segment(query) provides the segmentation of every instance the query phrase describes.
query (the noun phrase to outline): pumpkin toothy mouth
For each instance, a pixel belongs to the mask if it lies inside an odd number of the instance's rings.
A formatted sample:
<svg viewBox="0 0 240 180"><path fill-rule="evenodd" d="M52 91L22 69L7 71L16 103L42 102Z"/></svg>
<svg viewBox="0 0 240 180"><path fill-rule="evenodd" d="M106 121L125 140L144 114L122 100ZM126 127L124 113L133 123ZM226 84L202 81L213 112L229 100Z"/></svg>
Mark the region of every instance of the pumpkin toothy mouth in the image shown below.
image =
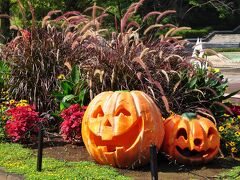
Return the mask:
<svg viewBox="0 0 240 180"><path fill-rule="evenodd" d="M186 157L197 158L204 157L202 158L209 156L209 154L211 154L216 150L214 149L210 148L207 150L206 151L202 150L203 151L192 150L192 151L188 148L181 149L179 146L176 146L176 148L179 154L180 153L182 156Z"/></svg>
<svg viewBox="0 0 240 180"><path fill-rule="evenodd" d="M122 134L117 136L113 136L111 140L102 140L102 137L97 135L94 133L90 131L90 138L89 138L96 147L103 150L105 152L114 152L118 150L127 150L136 143L142 128L142 120L140 117L133 126L132 124L132 127L128 129L128 131Z"/></svg>

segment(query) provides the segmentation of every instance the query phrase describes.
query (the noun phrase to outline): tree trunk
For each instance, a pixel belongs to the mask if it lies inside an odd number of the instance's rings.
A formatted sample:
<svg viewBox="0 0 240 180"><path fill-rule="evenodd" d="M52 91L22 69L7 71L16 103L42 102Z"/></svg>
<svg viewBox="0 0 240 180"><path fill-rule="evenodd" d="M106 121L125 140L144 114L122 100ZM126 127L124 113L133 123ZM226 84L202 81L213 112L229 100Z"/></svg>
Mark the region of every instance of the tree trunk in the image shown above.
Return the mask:
<svg viewBox="0 0 240 180"><path fill-rule="evenodd" d="M0 26L0 34L4 36L4 38L2 37L0 37L0 42L3 43L7 42L9 40L10 36L10 19L6 18L2 18L0 21L1 21ZM0 0L0 14L5 14L10 15L10 0Z"/></svg>

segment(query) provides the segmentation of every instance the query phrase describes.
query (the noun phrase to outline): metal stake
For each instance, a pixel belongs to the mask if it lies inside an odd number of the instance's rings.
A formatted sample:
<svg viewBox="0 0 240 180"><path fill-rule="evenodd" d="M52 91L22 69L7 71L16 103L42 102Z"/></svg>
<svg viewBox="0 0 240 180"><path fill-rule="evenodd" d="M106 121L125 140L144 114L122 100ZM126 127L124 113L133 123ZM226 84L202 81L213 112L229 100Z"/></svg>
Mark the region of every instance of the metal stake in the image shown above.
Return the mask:
<svg viewBox="0 0 240 180"><path fill-rule="evenodd" d="M157 150L156 145L151 144L153 145L150 146L150 158L151 174L151 179L154 180L158 180L158 172L157 157Z"/></svg>
<svg viewBox="0 0 240 180"><path fill-rule="evenodd" d="M42 162L43 146L43 136L44 132L41 122L39 127L40 129L38 133L38 148L37 163L37 171L41 172L42 170Z"/></svg>

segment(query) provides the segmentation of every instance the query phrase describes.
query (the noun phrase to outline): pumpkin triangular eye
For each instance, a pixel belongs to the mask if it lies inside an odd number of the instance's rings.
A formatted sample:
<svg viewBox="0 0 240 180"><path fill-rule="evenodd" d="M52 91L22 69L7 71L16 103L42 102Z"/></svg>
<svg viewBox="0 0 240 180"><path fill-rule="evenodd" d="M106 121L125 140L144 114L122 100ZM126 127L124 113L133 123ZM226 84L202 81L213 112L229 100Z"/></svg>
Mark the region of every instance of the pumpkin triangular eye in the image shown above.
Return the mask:
<svg viewBox="0 0 240 180"><path fill-rule="evenodd" d="M119 107L115 113L115 116L120 116L118 115L122 114L126 116L130 116L131 114L128 110L123 107L120 107L120 109Z"/></svg>
<svg viewBox="0 0 240 180"><path fill-rule="evenodd" d="M92 118L103 117L104 115L104 113L101 106L99 105L94 111L92 114Z"/></svg>
<svg viewBox="0 0 240 180"><path fill-rule="evenodd" d="M208 139L211 135L216 134L216 130L214 128L210 127L208 131L208 135L207 133Z"/></svg>
<svg viewBox="0 0 240 180"><path fill-rule="evenodd" d="M180 128L177 133L176 139L177 137L177 139L182 136L183 136L186 141L187 139L187 133L185 129L184 128Z"/></svg>

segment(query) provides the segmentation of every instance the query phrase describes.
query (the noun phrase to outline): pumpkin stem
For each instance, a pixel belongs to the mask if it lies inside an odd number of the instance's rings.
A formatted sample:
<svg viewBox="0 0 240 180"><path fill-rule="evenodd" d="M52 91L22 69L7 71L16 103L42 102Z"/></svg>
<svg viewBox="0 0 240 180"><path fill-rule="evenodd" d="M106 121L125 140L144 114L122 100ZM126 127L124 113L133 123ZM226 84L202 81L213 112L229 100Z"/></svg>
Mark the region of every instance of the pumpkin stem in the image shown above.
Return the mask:
<svg viewBox="0 0 240 180"><path fill-rule="evenodd" d="M192 112L185 112L187 113L183 113L182 116L183 117L188 119L189 120L196 119L197 118L197 114Z"/></svg>

